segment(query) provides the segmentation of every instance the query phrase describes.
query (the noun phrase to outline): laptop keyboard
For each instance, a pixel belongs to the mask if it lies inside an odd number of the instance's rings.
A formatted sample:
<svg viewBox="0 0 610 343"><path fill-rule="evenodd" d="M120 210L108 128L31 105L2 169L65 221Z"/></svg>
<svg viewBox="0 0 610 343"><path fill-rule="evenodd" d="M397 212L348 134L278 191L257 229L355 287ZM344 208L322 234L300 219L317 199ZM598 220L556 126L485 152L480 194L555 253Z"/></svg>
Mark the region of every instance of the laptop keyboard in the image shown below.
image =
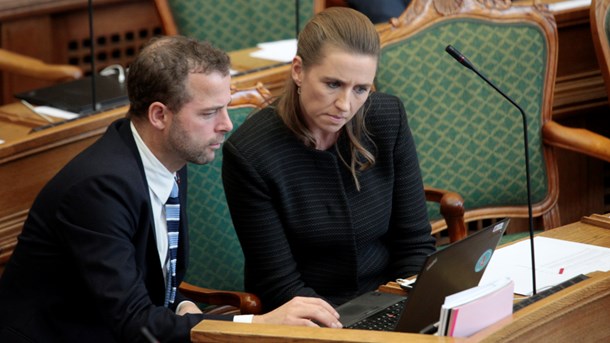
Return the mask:
<svg viewBox="0 0 610 343"><path fill-rule="evenodd" d="M389 307L374 315L364 319L346 328L355 329L375 330L382 331L393 331L397 324L401 314L405 306L406 298L405 299Z"/></svg>

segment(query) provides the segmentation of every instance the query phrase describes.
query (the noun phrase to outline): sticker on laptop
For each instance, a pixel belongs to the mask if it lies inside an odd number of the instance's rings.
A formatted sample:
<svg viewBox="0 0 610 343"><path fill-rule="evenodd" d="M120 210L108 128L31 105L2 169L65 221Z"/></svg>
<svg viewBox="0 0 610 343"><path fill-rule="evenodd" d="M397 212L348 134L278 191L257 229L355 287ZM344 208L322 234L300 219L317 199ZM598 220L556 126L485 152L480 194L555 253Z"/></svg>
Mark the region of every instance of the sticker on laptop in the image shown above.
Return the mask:
<svg viewBox="0 0 610 343"><path fill-rule="evenodd" d="M507 222L501 222L497 224L494 227L492 232L496 232L503 229L503 228L506 223Z"/></svg>
<svg viewBox="0 0 610 343"><path fill-rule="evenodd" d="M489 262L491 258L492 254L492 249L488 249L480 256L475 266L475 272L479 272L484 269Z"/></svg>

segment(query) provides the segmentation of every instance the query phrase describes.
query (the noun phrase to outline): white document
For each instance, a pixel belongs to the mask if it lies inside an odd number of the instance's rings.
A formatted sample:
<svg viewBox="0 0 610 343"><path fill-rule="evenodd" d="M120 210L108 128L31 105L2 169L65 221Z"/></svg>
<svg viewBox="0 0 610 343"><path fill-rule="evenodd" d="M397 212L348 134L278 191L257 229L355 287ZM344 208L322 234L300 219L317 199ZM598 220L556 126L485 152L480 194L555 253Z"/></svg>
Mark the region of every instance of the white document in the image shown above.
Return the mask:
<svg viewBox="0 0 610 343"><path fill-rule="evenodd" d="M278 41L261 43L256 46L261 49L250 54L252 57L282 62L291 62L295 55L297 50L297 39L289 39L287 40L282 40Z"/></svg>
<svg viewBox="0 0 610 343"><path fill-rule="evenodd" d="M79 114L48 106L35 106L24 100L20 102L30 110L51 123L54 122L48 116L56 117L64 119L73 119L79 116L77 115Z"/></svg>
<svg viewBox="0 0 610 343"><path fill-rule="evenodd" d="M34 111L39 114L55 117L65 119L73 119L79 116L77 115L79 114L48 106L36 106L35 108L34 106Z"/></svg>
<svg viewBox="0 0 610 343"><path fill-rule="evenodd" d="M538 292L558 284L580 274L586 274L596 271L604 272L610 270L610 249L587 244L571 242L557 239L542 237L535 237L534 241L536 276L536 288ZM494 253L479 284L485 284L504 277L512 279L515 283L515 293L528 296L532 294L532 276L530 240L526 240L498 249Z"/></svg>

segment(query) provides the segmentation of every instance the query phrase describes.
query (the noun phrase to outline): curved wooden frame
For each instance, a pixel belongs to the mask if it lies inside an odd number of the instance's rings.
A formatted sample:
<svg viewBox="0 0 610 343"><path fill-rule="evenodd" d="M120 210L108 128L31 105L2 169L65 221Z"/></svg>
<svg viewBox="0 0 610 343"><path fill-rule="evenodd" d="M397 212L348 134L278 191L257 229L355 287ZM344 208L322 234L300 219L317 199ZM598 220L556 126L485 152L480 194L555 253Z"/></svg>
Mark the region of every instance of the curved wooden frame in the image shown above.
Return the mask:
<svg viewBox="0 0 610 343"><path fill-rule="evenodd" d="M273 98L271 93L263 84L259 82L254 87L239 89L233 86L231 90L232 96L229 108L250 107L260 109L270 104Z"/></svg>
<svg viewBox="0 0 610 343"><path fill-rule="evenodd" d="M609 65L610 61L610 46L608 42L608 37L605 29L606 21L606 15L609 9L610 4L610 0L592 0L590 8L590 22L593 41L601 73L604 80L606 91L610 99L610 69Z"/></svg>
<svg viewBox="0 0 610 343"><path fill-rule="evenodd" d="M416 34L441 21L453 18L471 18L504 23L525 21L537 25L544 33L547 38L547 67L544 84L545 86L541 111L542 118L543 152L548 178L548 193L542 201L532 205L532 212L535 217L542 216L544 228L548 229L560 226L560 217L558 208L559 182L557 164L553 146L560 147L579 152L610 161L610 140L587 130L568 128L552 121L552 110L558 55L558 35L555 20L546 5L524 6L511 6L510 0L413 0L407 10L397 18L391 19L389 23L377 25L383 47ZM467 222L490 218L507 217L515 217L528 218L528 206L505 206L501 207L472 209L465 212L464 218ZM433 230L439 230L447 226L442 221L433 223Z"/></svg>

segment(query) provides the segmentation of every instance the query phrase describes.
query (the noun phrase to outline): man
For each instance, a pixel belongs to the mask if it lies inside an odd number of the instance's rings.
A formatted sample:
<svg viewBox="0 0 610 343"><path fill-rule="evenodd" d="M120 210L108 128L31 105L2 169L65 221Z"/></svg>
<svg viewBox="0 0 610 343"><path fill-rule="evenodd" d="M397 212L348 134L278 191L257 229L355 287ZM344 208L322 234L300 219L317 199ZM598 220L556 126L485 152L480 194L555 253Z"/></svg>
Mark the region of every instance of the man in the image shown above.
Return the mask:
<svg viewBox="0 0 610 343"><path fill-rule="evenodd" d="M190 329L203 318L315 326L314 321L326 326L339 327L338 315L330 305L320 299L296 298L277 310L263 315L227 317L205 315L171 286L180 284L185 272L188 254L188 235L185 209L187 188L186 163L209 163L232 126L226 110L231 98L228 55L206 44L178 36L155 39L146 46L129 68L128 91L131 105L127 118L114 122L99 140L68 163L42 190L33 205L16 248L0 281L0 342L130 342L145 341L144 328L162 342L189 341ZM168 236L172 221L178 223L177 254L169 258ZM174 207L176 219L164 206L177 184L180 208Z"/></svg>

